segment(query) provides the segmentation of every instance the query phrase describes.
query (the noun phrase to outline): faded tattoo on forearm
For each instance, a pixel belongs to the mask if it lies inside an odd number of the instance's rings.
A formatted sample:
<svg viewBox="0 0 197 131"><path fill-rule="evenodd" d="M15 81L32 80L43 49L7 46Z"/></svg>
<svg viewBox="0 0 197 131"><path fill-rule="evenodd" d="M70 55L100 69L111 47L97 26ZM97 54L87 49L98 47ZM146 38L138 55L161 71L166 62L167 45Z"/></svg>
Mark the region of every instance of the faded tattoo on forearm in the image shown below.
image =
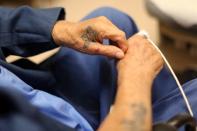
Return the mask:
<svg viewBox="0 0 197 131"><path fill-rule="evenodd" d="M143 131L145 130L143 126L144 124L145 126L145 118L147 114L147 111L145 105L141 103L135 103L137 104L133 104L129 105L131 110L132 110L132 113L133 111L131 118L132 116L132 119L128 119L128 117L126 120L126 118L121 121L121 124L127 129L125 130L132 131L130 130L135 131Z"/></svg>
<svg viewBox="0 0 197 131"><path fill-rule="evenodd" d="M82 38L84 42L83 49L85 49L89 47L89 46L92 42L96 42L98 39L98 32L94 30L91 26L88 26L85 30L81 37Z"/></svg>

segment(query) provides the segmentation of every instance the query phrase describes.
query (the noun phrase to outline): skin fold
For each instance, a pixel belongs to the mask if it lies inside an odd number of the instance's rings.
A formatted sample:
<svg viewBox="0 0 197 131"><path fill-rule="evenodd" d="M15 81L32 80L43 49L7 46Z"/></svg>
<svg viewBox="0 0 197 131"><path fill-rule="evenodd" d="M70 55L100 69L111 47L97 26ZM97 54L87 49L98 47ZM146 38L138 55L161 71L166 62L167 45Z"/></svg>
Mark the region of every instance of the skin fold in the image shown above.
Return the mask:
<svg viewBox="0 0 197 131"><path fill-rule="evenodd" d="M89 54L97 54L115 58L119 60L117 64L118 77L117 81L117 85L118 85L115 103L112 110L100 126L98 131L151 131L152 120L151 103L151 90L153 81L162 68L164 63L162 58L155 48L144 38L142 36L136 35L133 36L127 40L124 32L120 30L114 25L104 16L99 17L76 23L65 21L58 21L55 25L52 32L52 36L54 40L57 45L64 46L75 49L75 50ZM103 39L108 39L116 43L115 45L101 45Z"/></svg>

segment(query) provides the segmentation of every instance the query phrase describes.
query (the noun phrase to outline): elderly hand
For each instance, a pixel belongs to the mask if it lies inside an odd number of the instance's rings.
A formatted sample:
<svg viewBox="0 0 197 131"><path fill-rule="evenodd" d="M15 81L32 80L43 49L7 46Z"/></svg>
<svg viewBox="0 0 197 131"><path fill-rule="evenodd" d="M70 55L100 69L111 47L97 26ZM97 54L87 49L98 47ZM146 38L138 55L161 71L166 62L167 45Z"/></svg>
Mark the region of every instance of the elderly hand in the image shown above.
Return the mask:
<svg viewBox="0 0 197 131"><path fill-rule="evenodd" d="M142 37L143 36L135 35L128 40L129 47L126 54L125 53L125 57L119 61L117 66L118 70L118 83L121 84L124 80L129 81L129 80L134 78L135 76L136 78L138 77L142 82L148 80L150 81L148 82L152 82L155 77L160 71L162 68L164 63L162 58L160 54L149 41Z"/></svg>
<svg viewBox="0 0 197 131"><path fill-rule="evenodd" d="M158 73L159 73L162 68L163 64L163 60L161 56L151 43L147 40L141 36L135 35L128 40L128 44L129 46L124 58L120 60L117 65L118 71L118 85L116 97L115 102L111 111L102 124L99 128L99 131L113 130L120 131L151 131L152 129L152 122L151 93L151 89L153 80Z"/></svg>
<svg viewBox="0 0 197 131"><path fill-rule="evenodd" d="M74 23L66 21L58 21L55 25L52 32L52 36L56 44L61 45L63 45L88 54L93 54L106 55L104 56L119 58L119 59L124 57L124 51L125 53L128 47L128 46L125 34L124 32L120 30L114 25L113 25L106 17L103 16L91 19L82 22L76 23ZM103 45L102 43L103 39L108 39L116 43L116 46L112 45Z"/></svg>

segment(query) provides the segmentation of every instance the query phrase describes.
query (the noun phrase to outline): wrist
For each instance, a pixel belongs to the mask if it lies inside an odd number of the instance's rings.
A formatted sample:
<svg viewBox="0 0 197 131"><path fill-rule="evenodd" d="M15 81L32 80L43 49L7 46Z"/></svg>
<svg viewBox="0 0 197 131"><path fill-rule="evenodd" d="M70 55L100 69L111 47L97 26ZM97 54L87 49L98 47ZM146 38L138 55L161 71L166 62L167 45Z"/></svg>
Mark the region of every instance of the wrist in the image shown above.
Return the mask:
<svg viewBox="0 0 197 131"><path fill-rule="evenodd" d="M122 72L118 72L118 86L121 86L126 87L130 85L131 86L135 84L135 83L138 84L136 83L140 84L141 86L139 87L143 88L144 86L141 85L144 85L151 85L154 79L154 76L152 72L151 71L139 70L133 70L129 72L128 71ZM128 88L130 88L129 86Z"/></svg>
<svg viewBox="0 0 197 131"><path fill-rule="evenodd" d="M134 101L135 100L137 101L146 99L150 99L151 93L152 88L153 78L152 78L148 75L144 75L144 73L141 73L137 72L139 73L134 73L131 75L123 76L119 75L118 78L118 88L117 92L116 101L115 103L123 105L121 104L127 104Z"/></svg>
<svg viewBox="0 0 197 131"><path fill-rule="evenodd" d="M143 88L142 88L138 86L133 87L135 88L130 88L129 90L128 86L126 87L123 86L119 87L118 86L118 91L116 96L115 103L114 105L118 107L124 107L125 105L129 105L135 102L142 101L149 101L151 98L151 86L143 85Z"/></svg>

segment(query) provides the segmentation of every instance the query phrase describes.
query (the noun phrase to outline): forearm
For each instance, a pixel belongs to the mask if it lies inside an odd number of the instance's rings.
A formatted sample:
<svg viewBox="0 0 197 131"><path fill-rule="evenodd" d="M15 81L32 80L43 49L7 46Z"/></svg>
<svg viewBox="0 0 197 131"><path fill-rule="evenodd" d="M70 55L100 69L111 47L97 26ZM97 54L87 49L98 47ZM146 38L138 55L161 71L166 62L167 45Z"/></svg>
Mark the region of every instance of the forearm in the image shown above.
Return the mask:
<svg viewBox="0 0 197 131"><path fill-rule="evenodd" d="M119 82L119 84L115 104L112 111L111 112L101 126L99 130L100 131L110 130L123 131L150 131L151 129L151 91L152 79L134 75L134 77L132 78L123 78L126 80Z"/></svg>
<svg viewBox="0 0 197 131"><path fill-rule="evenodd" d="M151 90L152 84L154 79L162 68L164 62L160 54L155 49L145 38L138 35L129 38L128 43L129 47L123 59L122 59L117 63L118 75L118 89L115 104L113 109L99 129L99 131L113 130L120 131L151 131L152 120L151 115L152 117L151 108Z"/></svg>

